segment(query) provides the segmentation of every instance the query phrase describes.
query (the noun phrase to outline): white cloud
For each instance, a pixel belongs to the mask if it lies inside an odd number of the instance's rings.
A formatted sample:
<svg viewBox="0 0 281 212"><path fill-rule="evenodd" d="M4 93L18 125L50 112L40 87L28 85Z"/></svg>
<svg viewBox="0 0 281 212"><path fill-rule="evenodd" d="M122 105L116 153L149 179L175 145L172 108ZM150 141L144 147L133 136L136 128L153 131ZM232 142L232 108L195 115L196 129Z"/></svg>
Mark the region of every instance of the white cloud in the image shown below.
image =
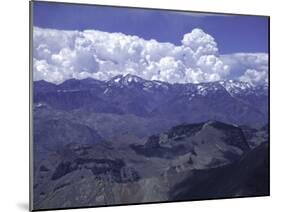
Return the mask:
<svg viewBox="0 0 281 212"><path fill-rule="evenodd" d="M268 82L267 73L268 72L263 71L259 71L252 69L247 69L245 73L239 78L242 82L243 81L250 83L252 85L262 84L262 83L266 82L266 83Z"/></svg>
<svg viewBox="0 0 281 212"><path fill-rule="evenodd" d="M221 57L223 62L231 67L228 78L240 79L238 80L246 81L253 84L258 84L267 83L268 81L268 54L264 53L236 53L234 54L226 55L222 55Z"/></svg>
<svg viewBox="0 0 281 212"><path fill-rule="evenodd" d="M218 50L217 45L213 37L208 34L206 34L203 30L199 29L195 29L190 33L188 33L184 35L182 42L184 49L187 49L193 52L194 56L198 58L203 55L216 55L218 54Z"/></svg>
<svg viewBox="0 0 281 212"><path fill-rule="evenodd" d="M67 79L73 78L82 79L87 77L91 77L102 80L107 80L118 74L133 74L149 80L160 80L172 83L201 82L215 81L229 78L233 72L232 66L236 66L241 58L241 56L229 55L220 56L217 45L214 38L200 29L195 29L183 36L182 45L176 46L170 43L161 43L154 40L145 40L136 36L130 36L120 33L110 33L93 30L77 31L69 31L46 29L34 27L34 79L39 80L43 79L55 83L60 83ZM245 63L261 64L260 59L243 57L243 60L251 61ZM239 79L248 69L260 70L256 67L248 67L235 78ZM263 66L267 68L267 61L262 61Z"/></svg>

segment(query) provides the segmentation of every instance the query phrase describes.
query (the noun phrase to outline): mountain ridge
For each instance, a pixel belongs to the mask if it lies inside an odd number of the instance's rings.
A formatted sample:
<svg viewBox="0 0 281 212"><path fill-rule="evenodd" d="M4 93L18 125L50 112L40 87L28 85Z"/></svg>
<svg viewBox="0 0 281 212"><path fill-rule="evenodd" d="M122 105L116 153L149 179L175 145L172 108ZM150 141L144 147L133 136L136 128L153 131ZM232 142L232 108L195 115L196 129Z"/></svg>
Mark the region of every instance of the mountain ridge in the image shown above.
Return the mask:
<svg viewBox="0 0 281 212"><path fill-rule="evenodd" d="M128 74L121 75L121 74L115 76L108 80L100 80L93 78L90 77L82 79L71 78L64 81L64 82L57 84L43 80L38 80L33 82L36 84L40 83L51 84L60 87L66 84L71 81L82 82L88 81L104 83L106 84L114 82L116 83L120 83L120 81L123 85L127 85L131 83L139 83L152 82L157 84L174 85L201 85L216 84L218 83L228 90L230 90L229 86L233 85L231 86L238 88L240 87L243 90L247 88L249 88L268 89L268 84L266 83L259 85L253 85L249 83L244 81L234 80L221 80L209 82L191 83L171 83L163 81L157 80L147 80L136 75Z"/></svg>
<svg viewBox="0 0 281 212"><path fill-rule="evenodd" d="M185 90L187 96L190 94L189 98L192 99L193 95L197 94L198 95L204 96L211 92L226 91L230 95L234 97L241 95L259 95L268 96L268 86L266 83L262 85L256 85L254 86L249 83L241 81L235 80L223 80L211 82L193 83L174 83L172 84L167 82L155 80L147 80L135 75L129 74L124 75L117 75L108 80L103 81L92 78L78 79L72 78L65 81L59 84L55 84L44 80L34 81L34 88L35 92L63 91L65 92L79 90L87 90L96 89L103 90L103 93L107 93L111 89L120 88L118 89L135 88L142 89L143 91L148 92L155 91L153 90L163 91L171 89L177 90L178 89Z"/></svg>
<svg viewBox="0 0 281 212"><path fill-rule="evenodd" d="M34 101L35 105L45 105L56 109L69 111L74 110L90 111L94 112L112 114L132 114L141 117L162 117L166 119L178 119L181 123L186 121L191 123L209 120L210 119L231 123L240 124L252 122L267 123L268 101L268 86L251 86L249 83L231 80L201 83L195 84L190 83L184 84L170 84L165 82L145 80L137 76L128 74L124 76L118 75L107 81L101 81L90 78L80 80L76 79L70 79L58 85L53 84L45 81L34 81Z"/></svg>

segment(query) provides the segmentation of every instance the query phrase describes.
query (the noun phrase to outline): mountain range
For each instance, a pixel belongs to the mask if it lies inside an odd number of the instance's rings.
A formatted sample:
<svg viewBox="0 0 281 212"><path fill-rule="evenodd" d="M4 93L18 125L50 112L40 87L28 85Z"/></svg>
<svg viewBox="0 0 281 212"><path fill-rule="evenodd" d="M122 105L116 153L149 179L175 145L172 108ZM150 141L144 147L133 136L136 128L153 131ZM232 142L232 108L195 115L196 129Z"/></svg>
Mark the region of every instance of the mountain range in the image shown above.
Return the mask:
<svg viewBox="0 0 281 212"><path fill-rule="evenodd" d="M231 80L193 84L170 84L165 82L145 80L139 77L129 74L124 76L120 75L114 77L108 81L101 81L90 78L80 80L72 79L66 81L58 85L43 81L38 81L34 82L34 107L51 107L56 109L65 111L80 110L99 113L124 115L129 114L141 117L149 117L162 118L184 122L192 123L213 120L223 121L227 123L244 124L251 124L256 123L263 124L268 122L268 85L253 86L247 82L235 81Z"/></svg>
<svg viewBox="0 0 281 212"><path fill-rule="evenodd" d="M253 86L248 83L232 80L193 84L171 84L164 82L147 80L131 75L118 75L107 81L101 81L90 78L80 80L71 79L59 84L54 84L44 81L34 81L33 88L34 188L34 205L36 209L78 207L155 202L249 196L269 195L269 156L268 85Z"/></svg>

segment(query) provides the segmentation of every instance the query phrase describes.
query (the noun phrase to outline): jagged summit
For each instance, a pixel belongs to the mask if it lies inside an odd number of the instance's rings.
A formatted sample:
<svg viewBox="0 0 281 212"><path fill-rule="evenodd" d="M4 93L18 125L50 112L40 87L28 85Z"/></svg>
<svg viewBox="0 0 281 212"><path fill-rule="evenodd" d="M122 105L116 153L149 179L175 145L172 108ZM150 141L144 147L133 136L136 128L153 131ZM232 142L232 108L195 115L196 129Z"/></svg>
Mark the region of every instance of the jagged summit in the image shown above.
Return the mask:
<svg viewBox="0 0 281 212"><path fill-rule="evenodd" d="M143 83L147 81L142 78L135 75L129 74L125 74L127 75L118 75L109 80L108 82L111 83L119 84L124 85L129 85L135 83Z"/></svg>
<svg viewBox="0 0 281 212"><path fill-rule="evenodd" d="M267 102L268 92L267 87L259 86L254 87L245 82L233 81L223 81L199 83L195 84L190 83L182 84L173 84L157 81L148 81L132 74L114 76L110 81L101 81L91 78L79 80L77 79L70 79L61 84L57 85L50 83L43 83L39 81L34 82L34 101L37 103L45 103L55 108L62 110L72 110L76 109L115 114L133 114L137 116L145 117L149 116L165 118L170 120L179 119L194 123L211 119L219 120L224 122L233 123L254 123L252 122L264 123L267 119L267 113L268 107Z"/></svg>
<svg viewBox="0 0 281 212"><path fill-rule="evenodd" d="M193 83L179 84L172 84L156 80L147 80L135 75L129 74L125 75L117 75L107 81L101 81L93 78L77 79L69 79L58 85L42 80L33 82L36 88L35 90L42 91L42 92L47 91L63 90L66 91L76 89L74 90L100 89L107 92L110 90L119 88L126 89L137 89L146 92L162 91L166 92L170 89L170 92L184 93L182 94L188 98L186 99L193 100L197 96L207 96L216 94L225 95L229 95L235 97L243 95L247 96L252 95L258 96L262 95L266 96L268 92L268 84L254 86L247 82L240 81L236 80L224 80L212 82Z"/></svg>
<svg viewBox="0 0 281 212"><path fill-rule="evenodd" d="M227 91L229 94L234 95L241 93L254 93L257 89L259 92L268 90L268 84L266 83L259 85L252 85L247 82L236 80L223 80L211 82L191 83L177 83L173 84L157 80L147 80L135 75L129 74L121 75L121 74L113 77L107 81L98 80L93 78L77 79L73 78L65 81L56 86L63 87L75 87L83 85L89 85L87 86L100 84L115 85L119 85L119 87L131 87L134 85L141 85L148 88L155 87L160 88L158 87L166 88L166 89L170 86L178 85L188 87L193 87L195 91L196 89L198 94L204 95L208 92L218 91L223 89ZM43 80L33 82L37 85L44 86L57 85Z"/></svg>

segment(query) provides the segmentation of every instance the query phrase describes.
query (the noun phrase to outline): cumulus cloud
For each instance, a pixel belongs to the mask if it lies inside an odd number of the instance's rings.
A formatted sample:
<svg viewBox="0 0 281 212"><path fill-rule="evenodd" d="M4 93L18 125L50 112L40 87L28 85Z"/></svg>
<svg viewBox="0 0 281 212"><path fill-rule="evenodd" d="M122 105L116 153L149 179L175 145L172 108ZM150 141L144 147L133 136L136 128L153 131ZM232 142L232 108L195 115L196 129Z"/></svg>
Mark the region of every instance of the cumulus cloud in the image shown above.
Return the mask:
<svg viewBox="0 0 281 212"><path fill-rule="evenodd" d="M217 45L214 38L200 29L195 29L183 36L182 45L178 46L170 43L161 43L154 40L145 40L136 36L131 36L120 33L109 33L95 30L75 31L69 31L46 29L35 27L33 36L34 44L33 58L34 64L34 80L44 80L56 83L60 83L67 79L74 78L80 79L91 77L102 80L108 80L118 74L133 74L149 80L157 80L166 81L172 83L185 83L189 82L193 83L214 81L228 79L234 71L232 67L244 62L246 63L259 64L260 62L252 58L242 59L242 55L235 57L228 55L220 56ZM246 75L243 77L247 70L254 70L259 72L260 68L246 66L245 70L239 76L235 76L237 79L246 80ZM266 61L263 61L263 66L267 67ZM249 78L254 75L246 73ZM259 82L256 78L252 83ZM236 62L241 59L242 61Z"/></svg>
<svg viewBox="0 0 281 212"><path fill-rule="evenodd" d="M267 83L268 81L268 54L264 53L237 53L233 54L227 55L222 55L221 57L223 62L229 66L230 67L231 67L229 74L229 78L237 79L248 82L254 85L259 84Z"/></svg>
<svg viewBox="0 0 281 212"><path fill-rule="evenodd" d="M259 71L252 69L247 69L245 73L239 78L242 82L243 81L250 83L252 85L262 84L266 82L267 84L268 80L267 73L263 71Z"/></svg>

